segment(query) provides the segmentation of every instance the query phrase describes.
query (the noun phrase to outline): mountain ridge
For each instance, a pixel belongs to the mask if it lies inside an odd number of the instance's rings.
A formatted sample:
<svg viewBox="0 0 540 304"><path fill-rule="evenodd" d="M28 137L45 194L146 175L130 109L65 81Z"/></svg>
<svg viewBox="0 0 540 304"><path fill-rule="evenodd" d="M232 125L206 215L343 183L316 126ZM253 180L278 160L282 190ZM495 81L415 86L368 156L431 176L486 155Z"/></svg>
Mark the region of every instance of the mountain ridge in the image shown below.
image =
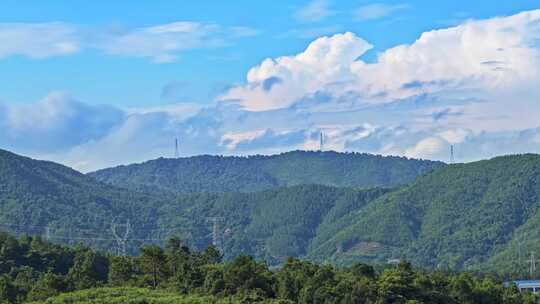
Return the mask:
<svg viewBox="0 0 540 304"><path fill-rule="evenodd" d="M374 155L362 153L341 153L330 151L323 152L307 151L292 151L268 156L261 155L245 156L216 156L206 155L175 159L160 158L142 163L110 168L88 173L88 175L109 184L133 190L157 190L170 191L178 194L202 192L252 192L280 187L307 184L319 184L340 187L393 187L411 182L419 175L445 165L441 162L411 159L403 157Z"/></svg>

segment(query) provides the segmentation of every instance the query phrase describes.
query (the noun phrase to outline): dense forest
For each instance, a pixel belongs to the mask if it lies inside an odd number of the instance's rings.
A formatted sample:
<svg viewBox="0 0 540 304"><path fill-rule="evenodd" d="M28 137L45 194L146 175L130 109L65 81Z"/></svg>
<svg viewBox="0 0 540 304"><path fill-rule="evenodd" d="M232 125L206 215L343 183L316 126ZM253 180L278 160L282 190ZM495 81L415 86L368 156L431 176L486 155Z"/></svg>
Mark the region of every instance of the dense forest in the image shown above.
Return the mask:
<svg viewBox="0 0 540 304"><path fill-rule="evenodd" d="M418 265L448 269L496 269L502 272L523 274L528 267L525 260L533 252L540 250L538 229L540 225L540 155L523 155L499 157L489 160L465 164L456 164L439 169L419 178L413 183L377 198L361 210L363 216L355 216L353 223L340 231L329 241L317 250L310 253L311 257L316 260L328 259L329 254L339 259L339 254L335 254L335 246L344 246L344 251L350 252L348 259L355 258L362 260L362 243L379 244L380 255L385 256L383 249L393 249L395 254L406 257Z"/></svg>
<svg viewBox="0 0 540 304"><path fill-rule="evenodd" d="M287 186L311 184L318 184L339 187L355 187L359 188L376 187L392 187L409 183L422 174L445 165L440 162L410 159L402 157L386 157L375 155L356 153L294 151L277 155L267 156L260 155L243 157L202 156L174 159L161 158L143 163L106 169L91 173L89 175L109 184L135 190L163 190L179 193L253 192Z"/></svg>
<svg viewBox="0 0 540 304"><path fill-rule="evenodd" d="M211 246L201 251L193 251L178 238L170 238L164 248L155 245L143 246L138 256L121 256L102 253L82 246L66 247L46 242L39 237L23 237L19 239L0 232L0 304L29 303L39 304L98 303L160 303L164 304L183 303L334 303L347 304L376 303L409 304L427 303L472 304L507 304L540 303L540 298L528 293L522 293L512 284L507 287L497 277L489 275L480 276L469 273L432 272L414 268L409 262L401 261L398 265L375 268L366 264L356 263L348 267L337 268L329 265L320 265L290 257L279 268L271 269L264 263L246 255L241 255L228 262L222 262L220 252Z"/></svg>
<svg viewBox="0 0 540 304"><path fill-rule="evenodd" d="M122 251L122 241L128 254L137 255L142 244L164 245L169 236L178 234L193 250L203 250L213 243L222 251L224 260L229 262L243 253L265 261L272 267L281 265L291 256L326 264L349 266L359 262L377 264L396 259L406 259L421 267L444 270L496 271L505 275L528 277L527 258L539 250L540 156L531 154L500 157L489 160L465 164L444 165L428 170L409 183L402 186L387 184L383 187L337 187L330 185L310 185L276 186L262 191L250 191L178 194L178 190L157 190L150 184L136 191L125 185L111 185L57 164L30 159L0 150L0 228L19 236L24 234L39 235L52 242L72 245L82 243L93 248L113 252ZM352 155L335 153L294 152L275 157L306 157L306 165L324 158L331 163L333 158L364 158L362 154ZM386 160L394 164L411 160L373 156L373 159ZM296 160L294 171L300 171L300 160ZM188 160L156 160L158 161L183 162ZM230 158L242 162L251 158ZM295 178L304 173L295 172ZM263 161L273 157L260 157Z"/></svg>

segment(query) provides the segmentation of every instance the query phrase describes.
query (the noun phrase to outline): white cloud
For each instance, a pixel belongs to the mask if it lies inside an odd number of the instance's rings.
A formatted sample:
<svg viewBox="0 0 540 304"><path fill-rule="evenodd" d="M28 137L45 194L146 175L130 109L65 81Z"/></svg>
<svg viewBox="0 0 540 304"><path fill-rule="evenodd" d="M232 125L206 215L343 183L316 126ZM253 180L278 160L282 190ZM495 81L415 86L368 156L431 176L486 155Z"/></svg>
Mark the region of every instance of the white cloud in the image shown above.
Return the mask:
<svg viewBox="0 0 540 304"><path fill-rule="evenodd" d="M306 96L323 93L329 96L328 100L335 106L341 105L336 101L354 96L354 103L348 106L362 107L367 105L385 103L424 94L459 95L459 97L496 97L504 92L510 96L515 96L516 92L532 88L539 78L540 64L538 41L540 37L540 9L511 16L478 21L471 21L456 27L423 33L413 44L394 47L380 54L376 63L367 63L358 59L371 48L370 44L351 33L340 34L315 40L300 54L265 60L248 72L246 85L233 88L222 98L237 101L248 110L259 111L290 107ZM270 78L279 78L281 83L266 91L260 84ZM481 106L475 105L468 110L480 111ZM478 91L469 95L457 94L466 91ZM515 101L523 106L528 102L524 99Z"/></svg>
<svg viewBox="0 0 540 304"><path fill-rule="evenodd" d="M405 150L405 156L415 158L432 159L439 155L447 145L444 141L439 138L435 137L430 137L420 141L414 145L414 147L409 148Z"/></svg>
<svg viewBox="0 0 540 304"><path fill-rule="evenodd" d="M409 5L405 4L400 4L392 5L380 3L375 3L373 4L365 5L360 7L355 10L353 14L355 18L361 21L373 20L383 18L389 16L397 11L409 8Z"/></svg>
<svg viewBox="0 0 540 304"><path fill-rule="evenodd" d="M329 26L311 27L298 28L292 29L284 33L279 35L278 38L287 38L292 37L304 39L313 39L318 37L332 35L342 31L342 26L338 25L333 25Z"/></svg>
<svg viewBox="0 0 540 304"><path fill-rule="evenodd" d="M211 23L179 21L166 24L133 29L110 31L104 31L99 28L86 27L65 23L0 23L0 58L15 55L21 55L33 58L43 58L55 56L62 56L76 53L84 49L96 49L111 55L146 58L150 59L156 63L164 63L178 60L179 55L185 50L223 47L229 45L233 40L257 35L258 31L248 27L240 26L224 27Z"/></svg>
<svg viewBox="0 0 540 304"><path fill-rule="evenodd" d="M313 0L305 6L296 12L296 18L303 22L313 22L320 21L326 18L335 14L335 12L331 9L328 0Z"/></svg>
<svg viewBox="0 0 540 304"><path fill-rule="evenodd" d="M295 149L319 149L319 133L324 131L326 148L341 151L354 151L448 160L450 144L455 146L457 161L468 161L509 153L540 152L540 106L540 74L540 10L521 13L514 16L467 22L456 27L423 33L413 44L397 46L381 53L375 63L366 63L359 58L372 47L369 43L351 33L319 38L297 55L265 60L247 73L247 83L232 88L213 105L203 108L187 103L163 107L121 110L111 107L89 106L64 95L54 94L35 104L19 107L0 105L0 145L14 150L59 161L86 171L113 165L144 161L150 158L174 155L174 137L180 138L182 155L272 153ZM151 30L159 34L189 30L190 25L175 25Z"/></svg>
<svg viewBox="0 0 540 304"><path fill-rule="evenodd" d="M80 38L78 34L78 29L72 25L63 23L37 23L33 24L17 23L0 23L0 58L15 55L27 56L31 58L44 58L54 56L68 55L78 52L81 46Z"/></svg>
<svg viewBox="0 0 540 304"><path fill-rule="evenodd" d="M103 105L88 105L77 101L67 94L59 92L54 92L38 102L30 105L14 106L4 106L4 114L0 124L3 130L0 134L0 144L9 147L16 147L23 150L36 150L46 152L58 151L69 148L89 140L99 139L107 134L122 122L124 118L123 112L111 106Z"/></svg>
<svg viewBox="0 0 540 304"><path fill-rule="evenodd" d="M327 85L351 80L352 73L351 64L362 54L372 47L369 43L351 33L346 33L318 39L309 45L305 51L295 56L288 56L275 59L267 59L260 65L251 69L247 76L248 85L232 88L222 99L238 100L247 110L260 111L288 107L296 101L306 95L317 91ZM268 91L261 84L266 80L272 78L281 79L281 83Z"/></svg>
<svg viewBox="0 0 540 304"><path fill-rule="evenodd" d="M124 33L107 35L96 47L102 49L109 54L137 57L150 58L157 63L163 63L177 61L179 52L191 49L219 47L226 44L220 34L221 28L214 24L206 24L195 22L176 22L168 24L137 29Z"/></svg>

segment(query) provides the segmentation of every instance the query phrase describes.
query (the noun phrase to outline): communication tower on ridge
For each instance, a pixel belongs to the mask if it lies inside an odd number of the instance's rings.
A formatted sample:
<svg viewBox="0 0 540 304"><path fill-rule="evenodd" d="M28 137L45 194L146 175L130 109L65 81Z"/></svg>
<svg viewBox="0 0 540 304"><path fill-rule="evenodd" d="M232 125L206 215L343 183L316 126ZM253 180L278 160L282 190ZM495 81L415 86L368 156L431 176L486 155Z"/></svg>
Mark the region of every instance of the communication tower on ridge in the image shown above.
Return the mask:
<svg viewBox="0 0 540 304"><path fill-rule="evenodd" d="M175 158L179 158L179 143L178 138L175 138L175 152L174 156Z"/></svg>

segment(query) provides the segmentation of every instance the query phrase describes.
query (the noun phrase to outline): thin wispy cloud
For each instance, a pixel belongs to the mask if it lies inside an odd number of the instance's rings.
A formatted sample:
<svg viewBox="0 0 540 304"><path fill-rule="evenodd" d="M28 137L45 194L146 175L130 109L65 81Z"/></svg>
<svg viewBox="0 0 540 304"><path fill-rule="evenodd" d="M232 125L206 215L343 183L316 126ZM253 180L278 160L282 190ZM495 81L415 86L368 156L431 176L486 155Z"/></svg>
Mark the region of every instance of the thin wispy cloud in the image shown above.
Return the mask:
<svg viewBox="0 0 540 304"><path fill-rule="evenodd" d="M94 49L110 55L132 57L147 58L156 63L166 63L178 60L181 53L187 50L210 48L219 48L229 46L234 40L257 35L259 31L249 27L239 26L225 27L212 23L178 21L172 23L140 28L111 31L66 23L0 23L0 58L17 55L40 59L49 57L62 56L74 54L86 49Z"/></svg>
<svg viewBox="0 0 540 304"><path fill-rule="evenodd" d="M410 8L409 4L397 4L393 5L381 3L372 3L374 4L365 5L358 8L353 12L354 17L360 21L366 21L380 19L391 15L398 11Z"/></svg>
<svg viewBox="0 0 540 304"><path fill-rule="evenodd" d="M335 14L336 12L330 8L330 2L326 0L313 0L305 6L300 9L296 12L295 16L299 21L304 22L315 22L323 20Z"/></svg>
<svg viewBox="0 0 540 304"><path fill-rule="evenodd" d="M81 48L83 43L79 34L79 29L75 26L64 23L0 23L0 58L16 55L26 56L32 58L40 59L55 56L63 56L72 54L78 52Z"/></svg>
<svg viewBox="0 0 540 304"><path fill-rule="evenodd" d="M305 27L292 29L282 34L278 35L278 38L289 38L291 37L305 39L312 39L323 36L331 35L343 31L343 26L339 25L330 25L332 26L309 27Z"/></svg>

